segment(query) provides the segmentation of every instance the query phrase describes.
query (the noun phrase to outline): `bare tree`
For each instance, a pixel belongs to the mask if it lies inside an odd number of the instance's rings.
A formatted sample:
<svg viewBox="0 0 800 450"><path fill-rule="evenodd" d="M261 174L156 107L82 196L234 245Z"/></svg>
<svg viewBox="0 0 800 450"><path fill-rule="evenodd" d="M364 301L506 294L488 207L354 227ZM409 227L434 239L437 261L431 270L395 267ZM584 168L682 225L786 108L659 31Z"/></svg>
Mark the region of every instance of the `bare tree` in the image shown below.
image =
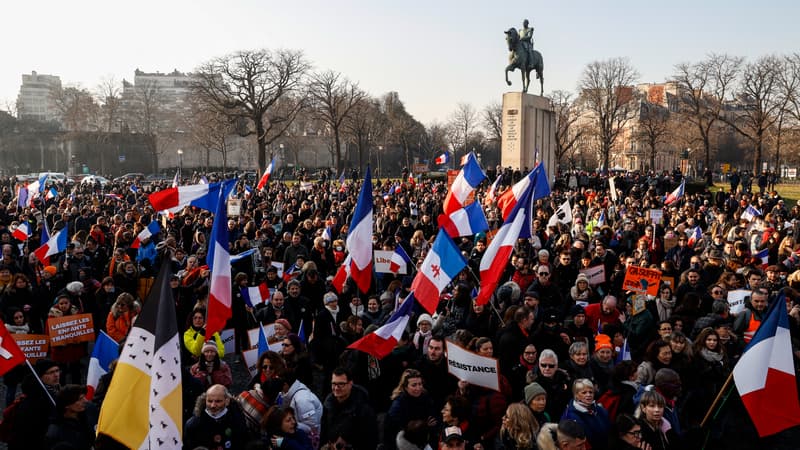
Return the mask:
<svg viewBox="0 0 800 450"><path fill-rule="evenodd" d="M245 135L255 135L258 146L258 157L259 173L266 168L266 152L268 145L284 133L298 114L306 105L306 95L303 84L309 65L301 52L288 50L273 51L263 50L242 51L214 59L200 66L197 71L198 81L193 87L195 93L220 113L248 119L251 126L241 132Z"/></svg>
<svg viewBox="0 0 800 450"><path fill-rule="evenodd" d="M375 143L381 141L388 127L388 122L380 107L379 100L372 98L365 98L354 107L344 124L345 129L349 137L356 145L358 153L358 162L360 171L364 173L364 158L365 150L367 153L367 162L371 159L369 154L370 150Z"/></svg>
<svg viewBox="0 0 800 450"><path fill-rule="evenodd" d="M768 131L777 121L781 110L784 104L781 100L779 87L783 61L776 56L766 56L744 66L736 93L739 100L734 108L724 110L720 118L750 142L753 146L755 151L753 157L753 175L761 172L761 163L765 138Z"/></svg>
<svg viewBox="0 0 800 450"><path fill-rule="evenodd" d="M654 170L656 156L660 145L666 143L670 131L669 112L666 108L659 104L641 101L638 125L634 133L634 139L641 141L647 146L647 153L649 157L650 170Z"/></svg>
<svg viewBox="0 0 800 450"><path fill-rule="evenodd" d="M487 105L482 112L483 124L489 140L496 141L498 148L502 140L502 105L499 101L494 103Z"/></svg>
<svg viewBox="0 0 800 450"><path fill-rule="evenodd" d="M579 100L588 112L592 114L594 129L600 143L599 153L603 168L608 170L610 152L618 136L632 116L636 105L634 101L635 92L631 86L637 81L639 74L631 65L627 58L613 58L608 60L589 63L584 70L579 83L580 96Z"/></svg>
<svg viewBox="0 0 800 450"><path fill-rule="evenodd" d="M782 69L779 75L779 94L781 106L773 135L775 148L775 167L779 169L781 158L781 147L786 141L785 137L788 137L790 142L792 137L792 130L796 130L800 120L800 87L800 53L795 53L784 58ZM786 131L788 131L789 136L784 136Z"/></svg>
<svg viewBox="0 0 800 450"><path fill-rule="evenodd" d="M191 96L189 100L191 114L186 119L185 124L191 136L191 140L205 150L205 161L206 171L210 166L210 156L212 151L220 153L222 158L223 177L227 168L227 159L229 151L229 143L232 136L236 134L240 119L233 114L225 114L207 104L195 96Z"/></svg>
<svg viewBox="0 0 800 450"><path fill-rule="evenodd" d="M403 150L406 166L410 165L410 154L412 143L421 143L421 137L425 134L424 126L420 123L410 114L406 110L397 92L389 92L382 97L382 109L388 121L388 129L386 135L390 143L400 146Z"/></svg>
<svg viewBox="0 0 800 450"><path fill-rule="evenodd" d="M345 122L354 114L354 110L366 97L365 92L360 89L356 83L342 77L340 73L331 71L327 71L310 76L311 80L309 84L309 92L312 108L312 113L314 117L326 124L332 140L332 155L335 159L336 174L340 172L343 167L342 163L341 142Z"/></svg>
<svg viewBox="0 0 800 450"><path fill-rule="evenodd" d="M77 86L70 86L56 89L51 92L51 98L60 114L63 125L68 132L75 133L84 131L88 131L96 126L98 107L89 91Z"/></svg>
<svg viewBox="0 0 800 450"><path fill-rule="evenodd" d="M580 116L579 103L574 101L570 92L559 90L551 93L550 97L554 110L556 123L555 124L555 137L556 145L555 154L556 164L560 167L562 163L565 159L570 160L577 147L577 143L581 140L585 132L585 128L575 125Z"/></svg>
<svg viewBox="0 0 800 450"><path fill-rule="evenodd" d="M423 139L423 150L427 159L432 160L441 153L448 147L448 133L447 126L437 122L435 122L426 127L426 132Z"/></svg>
<svg viewBox="0 0 800 450"><path fill-rule="evenodd" d="M457 163L458 157L458 147L462 147L464 154L469 153L469 143L477 126L478 115L473 106L467 103L459 103L456 109L450 116L448 120L448 127L450 131L454 155L453 162L454 168Z"/></svg>
<svg viewBox="0 0 800 450"><path fill-rule="evenodd" d="M730 91L743 62L743 58L722 54L712 54L702 61L697 63L680 63L675 66L675 73L673 77L678 86L679 112L697 131L704 151L706 167L710 167L711 151L711 139L715 125L722 112L726 98Z"/></svg>
<svg viewBox="0 0 800 450"><path fill-rule="evenodd" d="M157 85L154 81L147 80L137 84L128 100L128 107L126 111L126 123L132 132L143 135L146 147L150 155L153 173L158 173L159 169L158 157L163 152L165 145L159 145L159 137L168 140L168 133L175 130L168 123L164 106L165 100Z"/></svg>

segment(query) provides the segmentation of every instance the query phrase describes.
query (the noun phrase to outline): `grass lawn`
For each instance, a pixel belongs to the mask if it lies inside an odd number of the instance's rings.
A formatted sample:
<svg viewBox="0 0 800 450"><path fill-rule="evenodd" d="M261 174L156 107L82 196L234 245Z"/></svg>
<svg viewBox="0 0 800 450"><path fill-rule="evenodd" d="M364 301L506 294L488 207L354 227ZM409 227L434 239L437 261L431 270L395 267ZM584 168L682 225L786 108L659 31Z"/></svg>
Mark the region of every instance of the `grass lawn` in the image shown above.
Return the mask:
<svg viewBox="0 0 800 450"><path fill-rule="evenodd" d="M785 200L787 208L792 208L800 198L800 184L796 183L787 183L783 184L777 184L776 189L780 196ZM729 185L724 185L717 181L715 185L711 188L711 192L716 193L721 186L729 190ZM754 185L754 189L757 191L758 187Z"/></svg>

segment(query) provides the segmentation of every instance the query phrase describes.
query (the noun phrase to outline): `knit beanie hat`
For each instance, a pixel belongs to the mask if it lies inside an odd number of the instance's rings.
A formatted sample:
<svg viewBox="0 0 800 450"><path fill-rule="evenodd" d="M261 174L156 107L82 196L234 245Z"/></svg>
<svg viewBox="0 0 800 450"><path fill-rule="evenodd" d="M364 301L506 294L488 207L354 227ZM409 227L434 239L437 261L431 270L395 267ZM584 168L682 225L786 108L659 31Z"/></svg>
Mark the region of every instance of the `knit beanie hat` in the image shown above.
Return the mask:
<svg viewBox="0 0 800 450"><path fill-rule="evenodd" d="M602 349L608 349L613 351L613 347L611 343L611 339L608 335L600 333L595 338L595 351L598 351Z"/></svg>
<svg viewBox="0 0 800 450"><path fill-rule="evenodd" d="M36 374L40 377L46 373L50 369L57 366L57 364L54 360L46 359L40 359L36 361L35 366L34 365Z"/></svg>
<svg viewBox="0 0 800 450"><path fill-rule="evenodd" d="M428 322L430 326L431 325L433 324L432 319L430 315L426 313L422 313L419 317L417 321L417 326L418 326L423 322Z"/></svg>
<svg viewBox="0 0 800 450"><path fill-rule="evenodd" d="M524 393L525 401L526 405L530 403L534 398L540 395L547 395L547 393L543 387L539 383L533 382L535 383L528 384L524 389Z"/></svg>
<svg viewBox="0 0 800 450"><path fill-rule="evenodd" d="M216 343L212 341L207 341L203 346L201 352L205 352L207 349L211 349L215 351L217 353L219 353L218 350Z"/></svg>

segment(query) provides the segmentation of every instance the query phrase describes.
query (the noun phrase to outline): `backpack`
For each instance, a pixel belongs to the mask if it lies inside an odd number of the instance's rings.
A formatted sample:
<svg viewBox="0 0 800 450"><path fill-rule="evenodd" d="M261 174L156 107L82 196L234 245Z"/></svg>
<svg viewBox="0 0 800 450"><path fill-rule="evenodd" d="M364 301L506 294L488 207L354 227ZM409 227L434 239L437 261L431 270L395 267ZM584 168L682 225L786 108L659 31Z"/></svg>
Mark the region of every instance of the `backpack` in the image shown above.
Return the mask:
<svg viewBox="0 0 800 450"><path fill-rule="evenodd" d="M605 408L608 413L609 419L613 424L615 421L621 401L621 395L617 393L612 390L607 390L597 399L597 403L603 406L604 410Z"/></svg>
<svg viewBox="0 0 800 450"><path fill-rule="evenodd" d="M15 421L19 405L27 397L23 394L19 396L9 405L3 410L2 419L0 422L0 441L5 442L9 442L16 437L15 428Z"/></svg>

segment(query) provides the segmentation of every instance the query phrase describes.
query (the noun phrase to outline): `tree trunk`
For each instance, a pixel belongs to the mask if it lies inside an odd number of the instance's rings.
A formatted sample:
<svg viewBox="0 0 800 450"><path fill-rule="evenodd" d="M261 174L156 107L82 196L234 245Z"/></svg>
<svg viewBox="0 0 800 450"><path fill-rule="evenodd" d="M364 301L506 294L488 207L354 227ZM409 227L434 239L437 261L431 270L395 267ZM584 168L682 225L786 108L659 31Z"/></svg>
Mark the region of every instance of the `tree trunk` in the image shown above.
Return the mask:
<svg viewBox="0 0 800 450"><path fill-rule="evenodd" d="M335 161L336 173L339 173L342 169L342 165L341 144L340 137L338 131L334 131L335 156Z"/></svg>
<svg viewBox="0 0 800 450"><path fill-rule="evenodd" d="M152 135L148 137L148 138L152 159L152 163L153 173L156 174L158 173L159 169L156 137Z"/></svg>
<svg viewBox="0 0 800 450"><path fill-rule="evenodd" d="M267 165L266 160L266 153L267 145L264 126L261 120L256 120L255 123L256 127L258 150L258 169L259 173L263 173L265 170Z"/></svg>

